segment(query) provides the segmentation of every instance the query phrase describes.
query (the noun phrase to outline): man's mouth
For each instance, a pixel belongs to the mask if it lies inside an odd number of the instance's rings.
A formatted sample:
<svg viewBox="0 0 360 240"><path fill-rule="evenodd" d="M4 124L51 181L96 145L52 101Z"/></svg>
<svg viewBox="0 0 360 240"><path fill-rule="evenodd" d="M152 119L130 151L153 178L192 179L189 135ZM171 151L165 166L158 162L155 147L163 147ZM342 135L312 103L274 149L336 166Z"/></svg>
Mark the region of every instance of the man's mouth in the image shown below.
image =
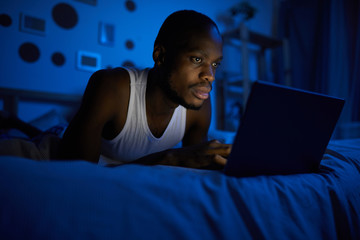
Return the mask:
<svg viewBox="0 0 360 240"><path fill-rule="evenodd" d="M211 91L211 85L205 85L205 86L203 85L199 86L199 85L194 87L193 86L192 91L195 96L196 97L202 100L206 100L209 96L209 92Z"/></svg>

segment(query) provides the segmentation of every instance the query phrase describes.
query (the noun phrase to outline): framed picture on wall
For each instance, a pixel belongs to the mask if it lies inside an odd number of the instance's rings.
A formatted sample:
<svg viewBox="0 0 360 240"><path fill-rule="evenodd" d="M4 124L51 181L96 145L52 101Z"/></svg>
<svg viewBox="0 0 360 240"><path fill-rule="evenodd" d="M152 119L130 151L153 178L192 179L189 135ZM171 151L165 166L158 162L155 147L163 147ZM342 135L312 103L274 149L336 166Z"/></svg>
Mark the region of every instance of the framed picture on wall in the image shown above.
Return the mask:
<svg viewBox="0 0 360 240"><path fill-rule="evenodd" d="M97 4L97 0L76 0L74 1L80 2L91 5L96 6Z"/></svg>
<svg viewBox="0 0 360 240"><path fill-rule="evenodd" d="M92 72L96 71L100 69L101 60L101 56L100 54L86 51L78 51L77 56L77 68L80 70L90 71Z"/></svg>
<svg viewBox="0 0 360 240"><path fill-rule="evenodd" d="M21 13L20 16L20 31L33 34L45 36L46 26L46 21L43 19L36 17L23 13Z"/></svg>
<svg viewBox="0 0 360 240"><path fill-rule="evenodd" d="M114 46L115 40L115 26L112 24L101 22L99 24L98 40L101 45L110 46Z"/></svg>

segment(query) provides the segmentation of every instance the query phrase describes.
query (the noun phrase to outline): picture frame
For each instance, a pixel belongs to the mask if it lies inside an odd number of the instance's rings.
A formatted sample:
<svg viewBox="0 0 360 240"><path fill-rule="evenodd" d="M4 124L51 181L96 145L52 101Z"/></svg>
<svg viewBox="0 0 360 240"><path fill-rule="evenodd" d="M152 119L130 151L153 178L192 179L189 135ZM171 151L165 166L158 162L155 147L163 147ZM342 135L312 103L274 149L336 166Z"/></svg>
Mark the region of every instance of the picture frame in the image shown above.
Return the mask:
<svg viewBox="0 0 360 240"><path fill-rule="evenodd" d="M75 0L75 1L84 3L89 5L96 6L97 4L97 0Z"/></svg>
<svg viewBox="0 0 360 240"><path fill-rule="evenodd" d="M46 21L43 19L36 17L30 15L25 13L20 13L20 24L19 29L22 33L23 32L44 36L46 35Z"/></svg>
<svg viewBox="0 0 360 240"><path fill-rule="evenodd" d="M97 53L85 51L80 50L80 51L77 52L77 68L80 70L89 71L93 72L99 70L101 65L101 55Z"/></svg>
<svg viewBox="0 0 360 240"><path fill-rule="evenodd" d="M103 22L99 22L99 27L98 38L99 44L112 47L115 45L115 25L113 24Z"/></svg>

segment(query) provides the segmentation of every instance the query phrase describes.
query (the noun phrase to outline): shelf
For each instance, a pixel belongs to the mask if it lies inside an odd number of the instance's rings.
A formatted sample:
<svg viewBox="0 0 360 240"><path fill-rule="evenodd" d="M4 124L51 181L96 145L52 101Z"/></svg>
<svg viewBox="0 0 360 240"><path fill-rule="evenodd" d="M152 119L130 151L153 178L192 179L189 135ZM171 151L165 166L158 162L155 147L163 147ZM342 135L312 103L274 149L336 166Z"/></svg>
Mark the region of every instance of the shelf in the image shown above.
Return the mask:
<svg viewBox="0 0 360 240"><path fill-rule="evenodd" d="M260 46L264 48L274 48L282 46L282 41L278 39L263 35L250 30L248 30L247 42ZM241 29L237 28L226 32L222 36L226 39L242 39L241 33Z"/></svg>
<svg viewBox="0 0 360 240"><path fill-rule="evenodd" d="M217 126L223 130L231 130L235 125L231 123L238 123L238 116L233 116L232 114L237 112L239 107L240 112L240 116L244 113L247 100L251 90L251 86L254 81L259 80L267 81L268 79L267 71L270 71L267 67L266 56L267 53L275 50L275 48L282 47L284 69L290 69L289 60L289 44L287 39L279 39L261 34L248 29L244 23L242 23L235 29L230 30L223 33L224 45L231 46L227 50L231 51L234 46L235 50L241 53L235 57L241 57L240 61L236 61L234 63L239 63L238 69L233 72L236 66L231 65L235 61L230 61L227 70L224 69L217 77L220 81L217 82L217 105L216 103ZM289 86L291 82L290 74L285 74L285 79ZM250 67L250 59L256 62L256 69ZM254 69L256 72L256 79L252 75Z"/></svg>

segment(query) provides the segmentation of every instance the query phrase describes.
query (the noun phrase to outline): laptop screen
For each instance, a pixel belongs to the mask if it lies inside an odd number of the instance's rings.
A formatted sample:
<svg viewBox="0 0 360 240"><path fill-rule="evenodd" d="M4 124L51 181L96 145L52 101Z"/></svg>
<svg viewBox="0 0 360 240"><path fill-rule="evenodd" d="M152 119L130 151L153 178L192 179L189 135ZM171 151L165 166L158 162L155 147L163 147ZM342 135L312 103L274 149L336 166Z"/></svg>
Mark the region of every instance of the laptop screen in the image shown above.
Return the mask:
<svg viewBox="0 0 360 240"><path fill-rule="evenodd" d="M256 81L253 85L240 125L233 144L232 150L225 168L225 173L229 175L238 176L244 176L278 174L285 174L307 172L312 172L317 170L327 145L331 137L344 104L344 100L320 94L260 81Z"/></svg>

